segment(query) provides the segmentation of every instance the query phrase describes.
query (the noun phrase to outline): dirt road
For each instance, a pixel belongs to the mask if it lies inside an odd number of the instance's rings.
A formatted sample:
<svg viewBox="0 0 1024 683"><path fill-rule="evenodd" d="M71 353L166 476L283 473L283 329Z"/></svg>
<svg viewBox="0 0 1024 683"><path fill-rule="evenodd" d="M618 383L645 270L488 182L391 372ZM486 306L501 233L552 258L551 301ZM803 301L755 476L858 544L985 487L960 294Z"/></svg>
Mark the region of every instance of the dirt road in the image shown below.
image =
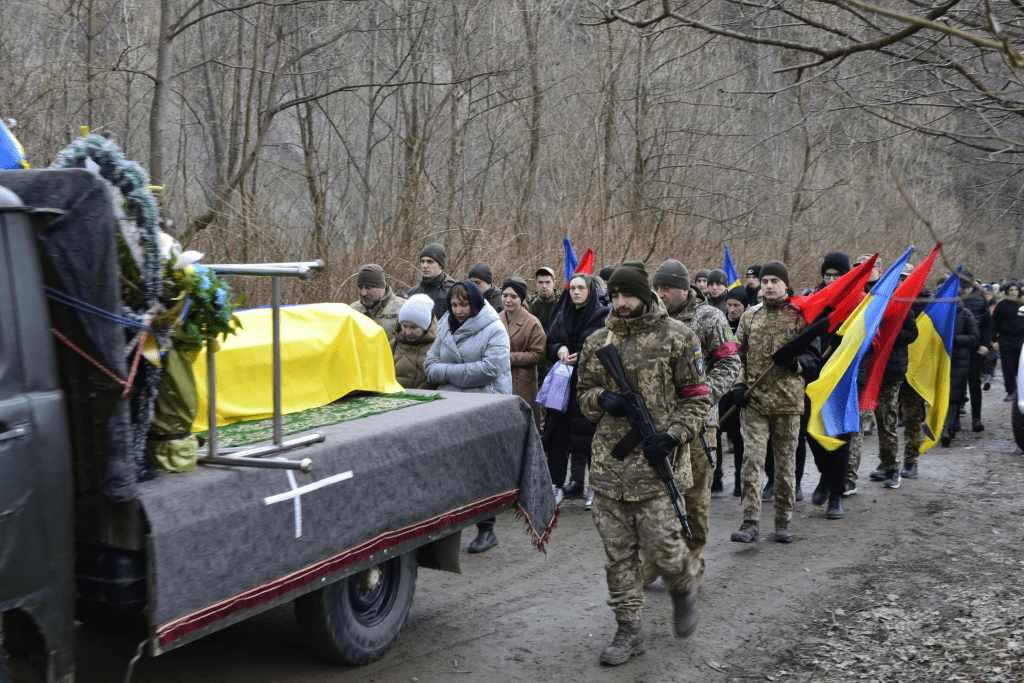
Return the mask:
<svg viewBox="0 0 1024 683"><path fill-rule="evenodd" d="M498 519L499 547L481 555L464 555L462 576L421 569L409 622L395 647L382 660L363 668L347 669L318 660L304 644L289 607L276 609L138 666L133 681L245 682L488 681L808 681L1024 681L1024 552L1024 458L1013 441L1001 385L985 393L984 433L961 432L950 448L936 447L921 458L919 478L890 491L866 477L877 464L877 438L866 438L859 494L846 499L846 518L829 522L809 498L818 476L810 461L802 484L808 496L797 505L792 525L796 541L785 546L771 541L772 507L767 503L761 520L768 537L747 547L727 540L742 521L737 497L713 500L706 575L700 590L701 622L695 635L683 641L671 635L671 606L664 590L648 590L645 617L647 653L618 668L600 667L598 657L616 627L606 599L601 543L581 501L567 502L546 556L534 551L519 523L508 514ZM120 680L136 643L79 628L79 683Z"/></svg>

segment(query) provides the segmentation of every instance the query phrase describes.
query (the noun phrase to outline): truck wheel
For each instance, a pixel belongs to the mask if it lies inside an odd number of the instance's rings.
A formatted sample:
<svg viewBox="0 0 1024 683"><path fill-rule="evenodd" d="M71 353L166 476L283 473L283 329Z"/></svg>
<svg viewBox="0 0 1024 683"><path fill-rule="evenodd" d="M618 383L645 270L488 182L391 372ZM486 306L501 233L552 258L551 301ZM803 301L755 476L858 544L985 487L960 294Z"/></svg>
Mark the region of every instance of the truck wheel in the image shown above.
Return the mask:
<svg viewBox="0 0 1024 683"><path fill-rule="evenodd" d="M1011 406L1011 424L1015 442L1022 451L1024 451L1024 416L1021 412L1016 399Z"/></svg>
<svg viewBox="0 0 1024 683"><path fill-rule="evenodd" d="M349 665L363 665L377 660L393 645L400 633L412 604L417 572L415 552L408 552L298 598L295 602L297 622L317 652L328 659Z"/></svg>

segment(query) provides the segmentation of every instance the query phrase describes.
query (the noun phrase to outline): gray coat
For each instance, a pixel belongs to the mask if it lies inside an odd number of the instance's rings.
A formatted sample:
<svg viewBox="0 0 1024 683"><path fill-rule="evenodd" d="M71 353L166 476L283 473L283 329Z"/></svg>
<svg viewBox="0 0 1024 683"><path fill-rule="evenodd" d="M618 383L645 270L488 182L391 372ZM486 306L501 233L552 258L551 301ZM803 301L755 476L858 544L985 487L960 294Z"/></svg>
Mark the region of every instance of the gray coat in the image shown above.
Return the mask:
<svg viewBox="0 0 1024 683"><path fill-rule="evenodd" d="M477 314L469 318L453 333L450 328L448 312L439 320L437 337L427 355L424 365L428 381L437 385L438 390L459 392L512 394L510 355L510 341L504 325L500 321L496 312L485 304Z"/></svg>

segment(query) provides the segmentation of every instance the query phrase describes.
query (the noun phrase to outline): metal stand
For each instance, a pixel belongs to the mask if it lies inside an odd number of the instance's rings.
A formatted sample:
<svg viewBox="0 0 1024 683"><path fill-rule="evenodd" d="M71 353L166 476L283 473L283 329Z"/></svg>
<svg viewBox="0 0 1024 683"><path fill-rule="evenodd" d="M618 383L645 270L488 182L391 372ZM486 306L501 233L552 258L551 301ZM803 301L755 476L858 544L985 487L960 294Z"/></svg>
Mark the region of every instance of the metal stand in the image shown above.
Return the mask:
<svg viewBox="0 0 1024 683"><path fill-rule="evenodd" d="M281 277L294 277L305 280L315 271L322 271L326 265L321 260L311 262L262 264L212 265L206 267L220 275L264 276L272 278L272 319L273 337L272 344L273 366L273 445L248 448L228 448L218 452L216 401L215 341L209 339L207 346L208 422L208 455L197 458L198 463L248 467L297 470L308 474L312 468L312 460L305 458L299 461L278 459L260 461L254 459L277 454L325 441L325 436L318 432L286 441L282 437L282 414L280 337Z"/></svg>

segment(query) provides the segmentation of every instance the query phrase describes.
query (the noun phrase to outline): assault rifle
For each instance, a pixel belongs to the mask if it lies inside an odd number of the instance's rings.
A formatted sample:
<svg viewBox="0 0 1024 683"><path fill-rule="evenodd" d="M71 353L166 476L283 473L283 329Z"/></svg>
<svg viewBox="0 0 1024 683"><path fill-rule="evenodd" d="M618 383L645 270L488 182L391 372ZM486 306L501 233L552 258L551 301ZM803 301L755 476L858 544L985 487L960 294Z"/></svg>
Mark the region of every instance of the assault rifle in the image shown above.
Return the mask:
<svg viewBox="0 0 1024 683"><path fill-rule="evenodd" d="M608 344L597 351L596 355L618 385L627 404L627 418L642 444L657 433L644 399L640 393L633 391L627 381L620 358L614 345ZM659 467L654 468L667 488L674 509L687 539L693 539L684 509L685 504L675 479L671 465L666 458ZM619 460L624 460L631 448L617 448L612 451L614 457Z"/></svg>
<svg viewBox="0 0 1024 683"><path fill-rule="evenodd" d="M716 469L717 465L716 460L712 452L713 450L717 450L717 444L714 449L710 447L707 441L706 436L707 429L705 424L702 424L700 431L697 433L701 442L706 456L710 464L712 469Z"/></svg>

